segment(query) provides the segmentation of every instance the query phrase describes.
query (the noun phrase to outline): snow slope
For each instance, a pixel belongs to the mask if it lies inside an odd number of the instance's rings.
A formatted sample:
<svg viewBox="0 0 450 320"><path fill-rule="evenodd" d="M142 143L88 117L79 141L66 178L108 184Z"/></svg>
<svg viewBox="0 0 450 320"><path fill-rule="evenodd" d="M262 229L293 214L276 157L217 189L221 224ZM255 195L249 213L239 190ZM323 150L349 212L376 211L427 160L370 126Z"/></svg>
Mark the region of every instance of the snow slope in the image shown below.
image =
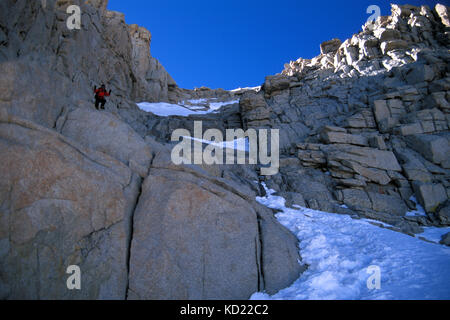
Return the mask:
<svg viewBox="0 0 450 320"><path fill-rule="evenodd" d="M161 102L155 103L143 102L137 104L140 109L147 112L150 112L158 116L176 116L174 115L182 116L188 116L192 114L197 114L206 113L203 111L190 110L190 109L180 105Z"/></svg>
<svg viewBox="0 0 450 320"><path fill-rule="evenodd" d="M259 92L261 90L261 86L254 86L256 87L251 87L237 88L229 91L233 92L246 91L251 91L249 90Z"/></svg>
<svg viewBox="0 0 450 320"><path fill-rule="evenodd" d="M216 102L212 101L210 102L206 99L200 99L196 100L189 100L187 105L183 102L180 104L173 104L162 102L152 103L146 102L142 102L137 104L140 109L147 112L150 112L156 115L165 117L170 116L187 116L197 114L205 114L214 112L218 110L222 107L228 105L239 103L239 100L235 100L222 102ZM195 105L200 103L205 105ZM206 111L205 108L209 108Z"/></svg>
<svg viewBox="0 0 450 320"><path fill-rule="evenodd" d="M310 266L295 283L272 296L262 293L255 293L250 299L414 299L450 299L450 248L437 244L429 243L407 235L375 226L364 220L354 220L350 216L327 213L300 207L293 209L286 208L284 198L274 195L275 191L267 189L267 197L258 197L257 201L271 208L282 210L275 215L279 221L296 235L300 241L300 249L303 262ZM368 266L378 266L381 271L381 289L368 290L367 282L372 273L368 273Z"/></svg>

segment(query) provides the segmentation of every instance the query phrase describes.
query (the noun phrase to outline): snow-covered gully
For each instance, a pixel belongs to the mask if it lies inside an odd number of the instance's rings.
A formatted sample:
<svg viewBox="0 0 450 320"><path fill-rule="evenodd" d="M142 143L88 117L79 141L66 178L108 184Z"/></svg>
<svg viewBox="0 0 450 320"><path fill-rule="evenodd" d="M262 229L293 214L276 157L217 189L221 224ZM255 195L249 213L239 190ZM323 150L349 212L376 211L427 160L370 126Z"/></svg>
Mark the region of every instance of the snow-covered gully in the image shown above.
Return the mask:
<svg viewBox="0 0 450 320"><path fill-rule="evenodd" d="M302 261L310 266L292 285L271 296L264 293L255 293L250 299L450 299L450 248L418 239L395 231L375 226L365 220L356 220L347 215L333 214L300 207L292 209L286 207L284 198L274 195L275 191L264 186L267 196L257 198L258 202L270 208L280 210L276 215L278 220L298 237ZM367 271L369 266L378 266L381 271L381 289L368 290L367 281L370 275Z"/></svg>

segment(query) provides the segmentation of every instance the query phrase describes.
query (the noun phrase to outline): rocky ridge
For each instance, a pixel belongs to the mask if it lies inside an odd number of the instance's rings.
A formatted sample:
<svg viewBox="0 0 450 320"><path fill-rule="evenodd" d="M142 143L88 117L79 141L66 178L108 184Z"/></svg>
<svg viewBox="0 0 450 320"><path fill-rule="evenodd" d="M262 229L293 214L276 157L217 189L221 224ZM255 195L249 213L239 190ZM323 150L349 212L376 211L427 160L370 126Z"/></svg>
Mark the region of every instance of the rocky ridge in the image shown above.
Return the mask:
<svg viewBox="0 0 450 320"><path fill-rule="evenodd" d="M363 31L344 41L334 39L320 44L321 54L313 59L300 59L288 63L280 74L267 77L260 93L246 92L239 101L245 128L279 128L284 157L280 175L268 179L268 185L298 204L329 212L340 212L379 220L393 225L394 229L411 234L420 232L422 226L441 226L450 224L448 214L450 189L449 178L449 82L449 7L438 5L432 9L427 6L392 5L392 16L379 17L375 22L363 25ZM416 210L416 201L424 208L428 215L404 216L407 211Z"/></svg>

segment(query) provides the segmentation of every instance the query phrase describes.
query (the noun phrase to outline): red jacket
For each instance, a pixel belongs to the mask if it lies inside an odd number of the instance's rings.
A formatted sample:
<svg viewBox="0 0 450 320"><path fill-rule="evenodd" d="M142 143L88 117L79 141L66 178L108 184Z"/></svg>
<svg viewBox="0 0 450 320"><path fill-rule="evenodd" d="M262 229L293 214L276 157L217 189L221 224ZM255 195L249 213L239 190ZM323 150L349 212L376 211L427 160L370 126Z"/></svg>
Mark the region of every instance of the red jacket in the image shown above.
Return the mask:
<svg viewBox="0 0 450 320"><path fill-rule="evenodd" d="M97 97L102 98L104 98L104 96L110 96L110 95L105 89L101 88L94 90L94 94L95 93Z"/></svg>

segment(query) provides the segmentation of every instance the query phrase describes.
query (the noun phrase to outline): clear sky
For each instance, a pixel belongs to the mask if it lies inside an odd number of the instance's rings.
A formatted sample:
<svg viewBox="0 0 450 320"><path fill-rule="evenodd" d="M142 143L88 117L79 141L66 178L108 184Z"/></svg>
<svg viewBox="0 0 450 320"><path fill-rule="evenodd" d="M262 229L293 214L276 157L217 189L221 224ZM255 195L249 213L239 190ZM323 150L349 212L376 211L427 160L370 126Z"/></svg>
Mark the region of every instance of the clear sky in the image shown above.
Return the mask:
<svg viewBox="0 0 450 320"><path fill-rule="evenodd" d="M202 86L213 88L233 89L238 87L255 86L263 84L265 76L281 72L285 63L300 58L312 58L320 53L319 43L336 37L344 40L358 32L370 15L365 12L369 5L379 5L382 15L390 14L390 2L417 5L426 4L432 7L438 2L449 5L449 0L434 1L430 0L385 1L369 0L340 1L336 0L319 1L282 0L110 0L107 9L123 12L127 23L140 25L149 29L152 34L151 52L164 66L180 87L191 89Z"/></svg>

